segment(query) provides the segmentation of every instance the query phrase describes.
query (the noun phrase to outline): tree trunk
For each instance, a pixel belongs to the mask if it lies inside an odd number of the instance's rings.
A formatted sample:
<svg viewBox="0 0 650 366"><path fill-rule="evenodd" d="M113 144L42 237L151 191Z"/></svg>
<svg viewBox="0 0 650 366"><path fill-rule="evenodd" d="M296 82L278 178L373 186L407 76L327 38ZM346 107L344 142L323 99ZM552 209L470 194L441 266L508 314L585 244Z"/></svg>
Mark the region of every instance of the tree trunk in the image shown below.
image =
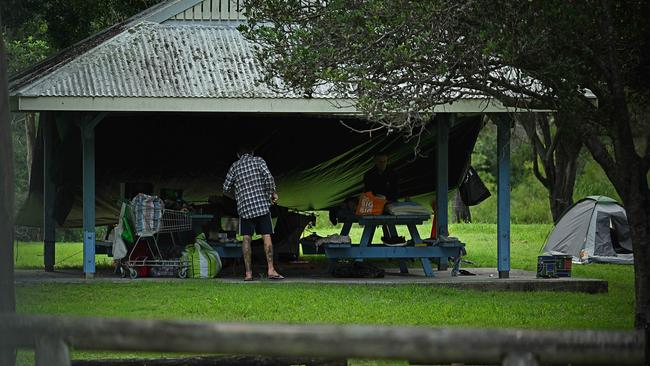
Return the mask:
<svg viewBox="0 0 650 366"><path fill-rule="evenodd" d="M630 182L638 182L639 184L631 184L626 193L621 196L627 215L632 237L634 255L635 275L636 305L635 324L637 328L647 328L650 317L650 253L648 240L650 233L650 192L645 172L640 171L631 167L626 174Z"/></svg>
<svg viewBox="0 0 650 366"><path fill-rule="evenodd" d="M637 297L635 324L638 328L646 326L650 319L650 288L649 267L648 258L650 258L650 253L647 240L650 233L650 195L646 193L646 197L638 197L623 201L628 217L628 221L630 225L634 251L635 265L635 286Z"/></svg>
<svg viewBox="0 0 650 366"><path fill-rule="evenodd" d="M15 313L15 302L13 260L13 253L14 187L12 145L8 99L7 64L3 38L0 34L0 313ZM16 358L15 349L0 347L0 365L15 365ZM2 23L0 19L0 29L2 29Z"/></svg>
<svg viewBox="0 0 650 366"><path fill-rule="evenodd" d="M650 314L650 253L648 240L650 233L650 190L647 179L647 171L635 169L633 165L628 169L629 189L622 198L630 227L634 253L635 289L635 328L645 330L646 347L645 345L646 365L650 357Z"/></svg>
<svg viewBox="0 0 650 366"><path fill-rule="evenodd" d="M548 162L548 165L554 169L553 179L548 189L551 211L554 222L560 219L561 215L573 204L573 194L576 178L578 156L582 147L580 140L573 135L560 132L554 137L558 139L554 157L554 163Z"/></svg>
<svg viewBox="0 0 650 366"><path fill-rule="evenodd" d="M582 147L582 143L578 135L567 129L557 128L554 136L551 132L550 115L543 115L538 113L533 115L525 115L519 116L519 120L524 128L532 146L533 171L537 179L542 183L549 193L549 203L553 219L557 221L567 208L573 204L573 193L576 177L578 155ZM559 114L555 116L557 127L565 123L561 119L570 117ZM543 172L538 168L541 160Z"/></svg>
<svg viewBox="0 0 650 366"><path fill-rule="evenodd" d="M634 256L635 286L636 303L635 308L635 328L640 329L645 329L648 337L648 322L650 318L650 260L649 240L650 230L650 189L647 178L648 167L644 161L636 152L631 129L631 120L628 113L626 104L619 101L610 109L609 121L611 137L613 141L613 155L595 134L587 132L586 145L594 158L601 166L623 201L631 231ZM650 357L650 353L646 353L646 357ZM646 345L646 352L650 351Z"/></svg>
<svg viewBox="0 0 650 366"><path fill-rule="evenodd" d="M26 113L25 118L26 149L26 158L28 181L28 187L31 180L31 173L33 158L33 152L36 141L36 119L34 113Z"/></svg>

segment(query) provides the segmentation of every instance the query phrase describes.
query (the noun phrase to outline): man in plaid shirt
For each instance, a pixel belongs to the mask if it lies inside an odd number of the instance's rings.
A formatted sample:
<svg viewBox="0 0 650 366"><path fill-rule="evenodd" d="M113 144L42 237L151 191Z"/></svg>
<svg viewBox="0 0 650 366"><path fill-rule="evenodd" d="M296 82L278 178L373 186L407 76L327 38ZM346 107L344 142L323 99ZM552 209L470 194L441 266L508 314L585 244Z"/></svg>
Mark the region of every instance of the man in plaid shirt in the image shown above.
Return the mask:
<svg viewBox="0 0 650 366"><path fill-rule="evenodd" d="M268 279L281 279L285 278L276 272L273 263L273 252L271 236L273 230L269 207L278 200L274 179L265 162L261 157L254 156L251 147L244 146L239 149L238 156L239 160L233 163L226 176L223 187L224 194L231 195L233 190L237 205L237 209L239 216L239 231L243 238L242 248L245 266L245 281L253 280L252 269L251 238L254 232L262 235L268 268Z"/></svg>

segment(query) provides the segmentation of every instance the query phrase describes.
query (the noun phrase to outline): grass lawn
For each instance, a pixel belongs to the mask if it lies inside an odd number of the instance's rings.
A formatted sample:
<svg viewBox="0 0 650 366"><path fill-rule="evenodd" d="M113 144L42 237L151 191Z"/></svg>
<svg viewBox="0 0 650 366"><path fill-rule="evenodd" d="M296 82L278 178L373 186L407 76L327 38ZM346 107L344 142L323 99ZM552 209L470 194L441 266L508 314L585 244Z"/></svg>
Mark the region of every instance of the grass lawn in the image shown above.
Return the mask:
<svg viewBox="0 0 650 366"><path fill-rule="evenodd" d="M171 319L198 319L224 321L303 323L404 325L440 327L507 327L537 329L632 329L634 309L634 275L632 266L594 265L573 267L574 276L607 279L609 283L609 293L592 295L576 293L530 292L481 292L429 287L421 285L379 286L319 284L283 284L259 282L254 284L224 284L208 280L190 280L166 282L154 282L125 280L121 283L103 283L18 285L17 290L17 308L20 313ZM479 267L496 267L496 224L451 225L450 232L467 244L468 258ZM535 270L537 253L551 227L547 225L512 225L511 268ZM34 243L18 243L16 264L18 268L42 267L42 245ZM57 258L71 257L57 263L58 267L81 267L81 244L57 245ZM111 357L104 353L74 352L73 358ZM318 227L319 234L336 231L336 227ZM28 362L30 353L21 353L21 362ZM352 232L353 240L357 240L361 230ZM425 225L421 235L429 230Z"/></svg>

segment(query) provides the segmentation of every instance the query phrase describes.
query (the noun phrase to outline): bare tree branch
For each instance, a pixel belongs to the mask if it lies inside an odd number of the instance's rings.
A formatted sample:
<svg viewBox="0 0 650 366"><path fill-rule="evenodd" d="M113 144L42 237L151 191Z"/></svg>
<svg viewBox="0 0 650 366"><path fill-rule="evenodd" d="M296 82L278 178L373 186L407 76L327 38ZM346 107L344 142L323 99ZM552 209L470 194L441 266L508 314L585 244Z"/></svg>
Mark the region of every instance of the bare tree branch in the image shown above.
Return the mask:
<svg viewBox="0 0 650 366"><path fill-rule="evenodd" d="M550 185L550 182L548 178L548 171L546 177L542 175L541 171L540 171L538 162L539 158L543 158L544 147L537 133L537 120L536 116L528 115L519 116L519 120L532 144L532 154L531 158L533 163L533 172L537 179L548 189Z"/></svg>
<svg viewBox="0 0 650 366"><path fill-rule="evenodd" d="M340 120L339 121L341 124L349 129L354 132L361 133L371 133L385 128L385 126L381 126L374 128L360 130L352 127L345 123L344 121Z"/></svg>
<svg viewBox="0 0 650 366"><path fill-rule="evenodd" d="M539 155L538 151L537 150L536 145L533 145L533 172L537 179L548 189L549 189L551 183L549 179L541 174L540 169L539 171L538 159L537 155Z"/></svg>

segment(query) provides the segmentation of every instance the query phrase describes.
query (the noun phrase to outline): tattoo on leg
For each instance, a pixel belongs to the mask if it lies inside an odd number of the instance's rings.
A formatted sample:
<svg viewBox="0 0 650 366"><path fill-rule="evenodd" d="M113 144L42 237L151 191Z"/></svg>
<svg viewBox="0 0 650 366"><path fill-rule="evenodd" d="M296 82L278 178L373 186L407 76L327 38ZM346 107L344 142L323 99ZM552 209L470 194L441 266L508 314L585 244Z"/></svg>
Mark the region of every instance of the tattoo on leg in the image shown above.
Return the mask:
<svg viewBox="0 0 650 366"><path fill-rule="evenodd" d="M251 243L251 239L249 238L245 238L243 239L242 248L245 267L246 272L252 272L252 262Z"/></svg>
<svg viewBox="0 0 650 366"><path fill-rule="evenodd" d="M268 263L270 264L273 263L273 248L271 243L267 244L269 245L265 245L265 250L267 262Z"/></svg>
<svg viewBox="0 0 650 366"><path fill-rule="evenodd" d="M273 263L273 253L272 240L270 235L263 235L264 249L266 256L268 270L268 274L271 275L277 275L277 272L275 270Z"/></svg>

